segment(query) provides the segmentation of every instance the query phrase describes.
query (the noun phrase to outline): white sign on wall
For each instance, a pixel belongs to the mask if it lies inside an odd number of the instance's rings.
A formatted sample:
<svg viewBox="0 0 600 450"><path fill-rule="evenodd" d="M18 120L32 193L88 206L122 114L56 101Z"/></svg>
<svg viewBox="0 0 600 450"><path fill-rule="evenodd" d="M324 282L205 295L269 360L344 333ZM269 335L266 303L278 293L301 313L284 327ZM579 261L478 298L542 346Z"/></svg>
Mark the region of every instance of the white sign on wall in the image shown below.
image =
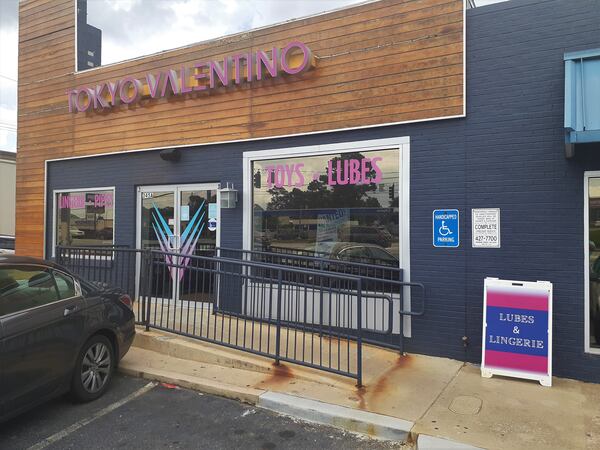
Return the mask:
<svg viewBox="0 0 600 450"><path fill-rule="evenodd" d="M472 248L500 248L500 208L487 208L485 209L472 209Z"/></svg>

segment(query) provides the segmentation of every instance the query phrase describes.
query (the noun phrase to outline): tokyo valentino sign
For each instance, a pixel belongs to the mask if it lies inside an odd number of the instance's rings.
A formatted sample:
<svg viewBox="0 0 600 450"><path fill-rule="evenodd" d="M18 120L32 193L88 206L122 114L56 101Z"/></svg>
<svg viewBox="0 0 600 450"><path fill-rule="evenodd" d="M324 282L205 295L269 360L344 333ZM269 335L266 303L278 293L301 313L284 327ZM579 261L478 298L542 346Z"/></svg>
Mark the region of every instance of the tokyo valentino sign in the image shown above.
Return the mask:
<svg viewBox="0 0 600 450"><path fill-rule="evenodd" d="M262 50L225 56L222 61L211 60L198 62L190 66L184 66L157 72L148 72L145 76L138 78L130 76L114 81L107 81L91 86L85 86L67 91L69 112L84 112L92 110L108 110L120 104L130 105L138 102L144 97L155 99L174 95L179 96L197 92L204 92L221 87L238 86L267 78L274 78L284 75L298 75L314 67L314 58L310 49L303 42L293 41L282 48L272 47L270 56Z"/></svg>

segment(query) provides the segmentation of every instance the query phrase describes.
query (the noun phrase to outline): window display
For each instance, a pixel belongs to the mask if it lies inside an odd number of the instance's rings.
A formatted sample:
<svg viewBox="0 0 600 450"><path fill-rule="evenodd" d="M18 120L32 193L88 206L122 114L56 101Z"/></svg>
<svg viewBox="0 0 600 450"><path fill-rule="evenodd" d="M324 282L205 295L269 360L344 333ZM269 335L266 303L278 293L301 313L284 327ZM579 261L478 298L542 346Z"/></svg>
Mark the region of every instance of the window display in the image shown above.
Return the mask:
<svg viewBox="0 0 600 450"><path fill-rule="evenodd" d="M258 161L253 161L253 250L280 252L394 266L398 266L399 248L399 153L397 149L362 152L355 152Z"/></svg>
<svg viewBox="0 0 600 450"><path fill-rule="evenodd" d="M62 192L56 194L56 245L67 246L109 246L114 244L114 191L110 190Z"/></svg>

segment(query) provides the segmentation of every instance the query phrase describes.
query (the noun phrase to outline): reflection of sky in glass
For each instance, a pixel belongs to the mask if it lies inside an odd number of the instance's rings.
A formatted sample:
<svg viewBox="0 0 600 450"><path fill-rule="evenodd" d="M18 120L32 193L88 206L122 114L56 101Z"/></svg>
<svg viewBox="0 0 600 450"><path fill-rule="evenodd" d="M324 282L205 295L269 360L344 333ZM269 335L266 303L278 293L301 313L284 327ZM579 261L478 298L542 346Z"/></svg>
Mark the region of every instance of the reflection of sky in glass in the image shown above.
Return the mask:
<svg viewBox="0 0 600 450"><path fill-rule="evenodd" d="M151 198L143 199L143 204L145 208L152 208L155 204L159 209L168 208L173 209L173 192L154 192Z"/></svg>
<svg viewBox="0 0 600 450"><path fill-rule="evenodd" d="M253 174L260 170L261 174L261 189L254 188L253 195L254 204L266 209L267 205L272 197L268 190L266 179L267 175L266 167L280 165L289 165L303 163L304 165L301 171L305 179L305 183L303 187L296 188L306 192L308 184L312 181L314 172L318 172L323 176L327 176L327 170L328 162L334 158L340 156L340 154L332 154L328 155L309 156L301 157L259 161L255 161L253 165ZM377 157L383 158L377 163L382 172L382 179L381 183L377 184L377 189L366 193L366 197L377 198L382 207L389 207L389 198L388 187L395 183L395 195L398 196L399 170L399 155L398 150L378 150L380 151L356 152L370 159ZM295 186L283 186L288 191L294 190Z"/></svg>
<svg viewBox="0 0 600 450"><path fill-rule="evenodd" d="M600 198L600 178L590 178L589 181L589 197L594 199L596 198Z"/></svg>

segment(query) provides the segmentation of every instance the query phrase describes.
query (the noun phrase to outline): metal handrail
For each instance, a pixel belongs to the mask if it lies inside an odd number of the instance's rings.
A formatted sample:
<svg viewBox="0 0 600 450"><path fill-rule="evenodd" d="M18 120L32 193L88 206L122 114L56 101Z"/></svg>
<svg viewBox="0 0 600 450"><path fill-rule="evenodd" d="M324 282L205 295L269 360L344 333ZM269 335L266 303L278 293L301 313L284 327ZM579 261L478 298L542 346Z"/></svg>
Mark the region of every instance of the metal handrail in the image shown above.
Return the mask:
<svg viewBox="0 0 600 450"><path fill-rule="evenodd" d="M411 282L373 277L359 274L354 276L358 276L364 281L382 282L395 285L399 287L419 288L422 293L422 308L417 311L400 309L399 314L413 316L422 316L425 312L425 295L426 289L424 284L419 282ZM333 262L341 265L356 266L363 268L373 268L373 266L367 264L328 259L307 257L307 256L290 255L279 253L273 253L253 250L233 249L225 247L216 247L215 249L217 252L221 250L227 251L238 252L244 254L257 254L267 256L289 257L293 259L312 260L332 263ZM329 271L322 268L318 269L307 269L302 269L303 274L308 271L340 274L339 272ZM375 266L378 268L396 270L402 275L404 269L385 266ZM260 262L263 264L274 266L281 265L276 263ZM220 258L225 258L234 261L238 261L234 258L223 257L219 255ZM288 267L295 267L293 266L285 266Z"/></svg>
<svg viewBox="0 0 600 450"><path fill-rule="evenodd" d="M89 277L90 281L102 281L125 289L139 297L137 319L145 326L177 333L273 358L277 361L293 362L355 378L360 385L362 374L362 342L391 347L404 352L403 316L420 316L425 313L426 291L424 283L402 281L403 269L398 267L380 266L334 259L220 247L215 248L216 256L186 255L173 251L96 246L76 247L56 246L56 262L67 264L73 272ZM224 317L220 321L233 320L249 323L269 324L278 335L270 342L277 344L277 350L269 349L265 352L219 337L198 335L198 331L184 329L169 321L167 299L186 301L196 311L194 302L209 303L212 317ZM290 328L299 333L315 333L356 343L357 367L343 368L304 360L294 353L290 356L280 345L290 345ZM410 310L404 310L403 292L405 288L420 290L420 296L413 297ZM196 290L181 286L169 293L175 283L184 283L176 278L181 270L185 270L184 280L196 280ZM349 308L336 319L332 314L331 306ZM167 307L167 316L157 315L156 306ZM185 288L195 297L183 298ZM400 337L393 330L397 323ZM198 291L199 276L203 280ZM289 330L282 334L281 326ZM136 276L136 266L141 276Z"/></svg>
<svg viewBox="0 0 600 450"><path fill-rule="evenodd" d="M259 251L255 250L239 249L234 249L226 247L217 247L214 249L218 252L220 250L236 252L247 254L256 254L260 255L301 260L308 261L317 261L330 264L333 263L343 264L347 266L351 266L368 269L372 269L373 268L389 270L395 272L403 273L403 269L399 267L379 265L364 263L350 261L346 261L328 258L314 257L300 255L296 255L284 253Z"/></svg>

